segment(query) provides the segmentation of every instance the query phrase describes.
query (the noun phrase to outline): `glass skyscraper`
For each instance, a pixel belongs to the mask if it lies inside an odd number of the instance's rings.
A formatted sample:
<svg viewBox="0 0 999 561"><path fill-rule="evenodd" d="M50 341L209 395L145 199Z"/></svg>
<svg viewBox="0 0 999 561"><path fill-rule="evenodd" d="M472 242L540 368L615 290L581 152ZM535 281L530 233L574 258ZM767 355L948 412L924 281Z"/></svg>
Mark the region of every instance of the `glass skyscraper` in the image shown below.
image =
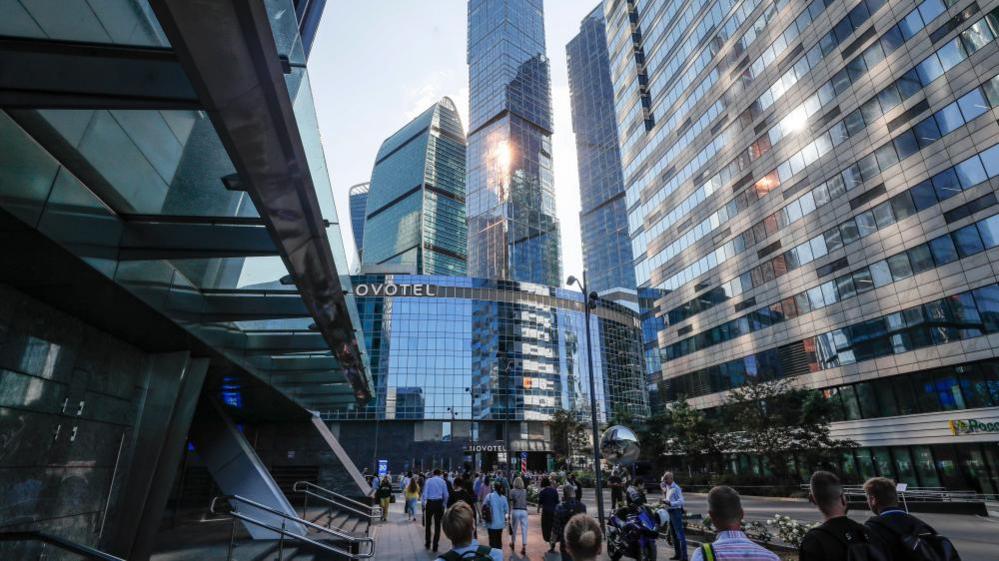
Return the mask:
<svg viewBox="0 0 999 561"><path fill-rule="evenodd" d="M466 272L467 230L465 210L465 137L455 105L449 98L443 98L384 141L377 155L367 196L365 230L379 234L365 236L362 248L362 270L463 276Z"/></svg>
<svg viewBox="0 0 999 561"><path fill-rule="evenodd" d="M349 208L351 224L355 247L359 260L362 259L362 254L367 201L370 183L366 182L349 187Z"/></svg>
<svg viewBox="0 0 999 561"><path fill-rule="evenodd" d="M614 103L614 92L610 77L610 67L602 5L598 7L581 22L579 34L566 46L573 126L576 145L581 203L580 222L583 246L583 256L590 288L599 292L617 287L634 289L636 285L628 226Z"/></svg>
<svg viewBox="0 0 999 561"><path fill-rule="evenodd" d="M660 398L666 402L685 395L699 409L720 407L728 390L754 379L794 378L799 385L821 390L838 412L832 436L855 439L862 447L844 452L840 471L851 481L880 473L915 485L969 488L992 494L999 490L999 434L970 430L970 421L999 415L999 365L992 358L997 352L999 211L995 190L999 173L998 1L772 0L608 0L604 3L630 231L639 287L665 291L659 300Z"/></svg>
<svg viewBox="0 0 999 561"><path fill-rule="evenodd" d="M478 277L514 280L556 286L561 284L561 255L553 186L551 146L552 122L549 62L545 52L543 9L541 0L470 0L468 6L468 51L470 106L468 173L469 274Z"/></svg>

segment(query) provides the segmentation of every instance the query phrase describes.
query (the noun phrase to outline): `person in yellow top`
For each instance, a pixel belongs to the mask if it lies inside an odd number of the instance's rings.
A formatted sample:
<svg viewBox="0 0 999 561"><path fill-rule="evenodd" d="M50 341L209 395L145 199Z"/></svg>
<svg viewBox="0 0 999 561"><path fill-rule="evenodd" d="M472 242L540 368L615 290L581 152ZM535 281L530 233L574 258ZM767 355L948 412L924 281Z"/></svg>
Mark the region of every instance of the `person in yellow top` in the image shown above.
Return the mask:
<svg viewBox="0 0 999 561"><path fill-rule="evenodd" d="M421 490L416 478L412 477L404 490L405 504L405 511L410 517L410 521L416 521L416 516L415 512L417 503L420 499L421 495Z"/></svg>

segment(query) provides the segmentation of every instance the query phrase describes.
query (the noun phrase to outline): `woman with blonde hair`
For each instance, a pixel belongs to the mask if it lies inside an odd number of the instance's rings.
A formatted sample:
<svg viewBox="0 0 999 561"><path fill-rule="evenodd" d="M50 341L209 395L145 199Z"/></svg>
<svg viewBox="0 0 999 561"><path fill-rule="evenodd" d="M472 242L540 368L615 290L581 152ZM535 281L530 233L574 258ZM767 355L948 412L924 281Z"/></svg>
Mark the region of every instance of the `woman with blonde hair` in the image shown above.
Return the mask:
<svg viewBox="0 0 999 561"><path fill-rule="evenodd" d="M570 519L565 528L564 532L565 548L574 561L595 561L602 551L603 535L599 524L591 517L586 514L577 514Z"/></svg>
<svg viewBox="0 0 999 561"><path fill-rule="evenodd" d="M409 516L411 521L416 521L416 507L421 495L421 489L416 477L411 477L404 489L405 511Z"/></svg>
<svg viewBox="0 0 999 561"><path fill-rule="evenodd" d="M513 483L513 489L510 493L511 519L511 542L510 544L511 550L515 550L516 535L519 527L522 535L522 543L521 556L526 555L526 547L528 531L527 493L525 488L524 481L521 477L516 477Z"/></svg>

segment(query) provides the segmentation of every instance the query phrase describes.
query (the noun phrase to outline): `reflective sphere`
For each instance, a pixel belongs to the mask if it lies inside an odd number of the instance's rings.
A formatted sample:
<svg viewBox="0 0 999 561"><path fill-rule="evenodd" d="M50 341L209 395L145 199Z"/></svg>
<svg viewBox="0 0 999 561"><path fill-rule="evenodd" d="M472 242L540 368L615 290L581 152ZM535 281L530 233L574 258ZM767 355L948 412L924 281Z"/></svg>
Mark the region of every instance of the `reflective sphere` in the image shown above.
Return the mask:
<svg viewBox="0 0 999 561"><path fill-rule="evenodd" d="M615 425L605 430L600 439L600 448L601 454L610 464L627 466L632 464L639 458L640 446L636 434L629 428L619 425Z"/></svg>

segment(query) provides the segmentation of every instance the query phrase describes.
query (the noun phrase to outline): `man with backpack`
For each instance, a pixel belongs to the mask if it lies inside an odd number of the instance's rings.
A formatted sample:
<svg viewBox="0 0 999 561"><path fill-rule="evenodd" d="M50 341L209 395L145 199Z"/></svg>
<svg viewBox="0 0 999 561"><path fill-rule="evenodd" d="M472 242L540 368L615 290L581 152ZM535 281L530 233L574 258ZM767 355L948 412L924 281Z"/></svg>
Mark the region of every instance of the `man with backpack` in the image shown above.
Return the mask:
<svg viewBox="0 0 999 561"><path fill-rule="evenodd" d="M474 538L475 526L475 517L471 506L464 501L456 503L445 511L442 524L445 535L452 541L452 548L435 560L437 561L503 561L503 555L502 550L480 545Z"/></svg>
<svg viewBox="0 0 999 561"><path fill-rule="evenodd" d="M810 483L809 501L819 509L824 518L824 523L806 532L799 549L799 561L890 561L889 555L882 541L863 525L847 517L848 505L840 480L835 474L825 471L817 471L811 476Z"/></svg>
<svg viewBox="0 0 999 561"><path fill-rule="evenodd" d="M870 510L876 514L865 523L868 529L884 542L893 561L960 561L960 557L950 540L936 533L934 529L920 519L907 513L899 507L896 486L892 480L878 477L870 479L865 483L864 488Z"/></svg>

